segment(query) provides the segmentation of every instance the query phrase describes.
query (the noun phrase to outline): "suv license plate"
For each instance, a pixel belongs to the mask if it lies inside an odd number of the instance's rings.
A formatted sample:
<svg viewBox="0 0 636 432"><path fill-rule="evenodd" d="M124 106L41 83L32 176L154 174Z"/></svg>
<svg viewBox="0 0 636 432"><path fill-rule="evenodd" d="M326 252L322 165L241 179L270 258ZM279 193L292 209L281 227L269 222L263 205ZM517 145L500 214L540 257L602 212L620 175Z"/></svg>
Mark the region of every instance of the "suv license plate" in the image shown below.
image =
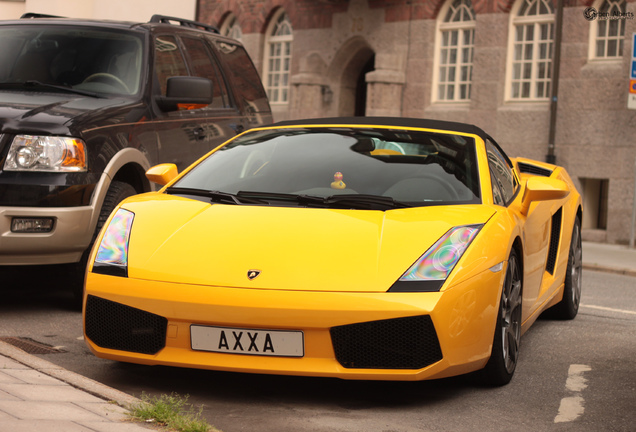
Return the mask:
<svg viewBox="0 0 636 432"><path fill-rule="evenodd" d="M191 346L194 350L224 353L258 355L263 356L298 357L304 357L304 336L302 331L287 331L256 329L234 328L191 325Z"/></svg>

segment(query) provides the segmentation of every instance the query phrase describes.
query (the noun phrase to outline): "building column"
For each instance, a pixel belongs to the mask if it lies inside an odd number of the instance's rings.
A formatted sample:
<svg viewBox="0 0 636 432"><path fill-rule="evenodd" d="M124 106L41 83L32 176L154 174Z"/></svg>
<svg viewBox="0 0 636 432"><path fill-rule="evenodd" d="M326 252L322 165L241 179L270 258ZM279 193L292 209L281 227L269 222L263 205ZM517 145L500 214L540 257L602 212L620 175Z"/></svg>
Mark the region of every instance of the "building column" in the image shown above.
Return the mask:
<svg viewBox="0 0 636 432"><path fill-rule="evenodd" d="M323 113L328 110L328 106L332 100L332 91L326 82L326 76L314 73L299 73L291 77L291 82L293 89L291 94L292 96L289 115L291 119L324 117Z"/></svg>
<svg viewBox="0 0 636 432"><path fill-rule="evenodd" d="M378 53L375 59L375 70L366 74L365 80L367 84L367 89L366 116L394 116L398 117L402 115L402 107L403 91L406 80L406 75L403 67L404 63L403 55L395 54L384 54Z"/></svg>

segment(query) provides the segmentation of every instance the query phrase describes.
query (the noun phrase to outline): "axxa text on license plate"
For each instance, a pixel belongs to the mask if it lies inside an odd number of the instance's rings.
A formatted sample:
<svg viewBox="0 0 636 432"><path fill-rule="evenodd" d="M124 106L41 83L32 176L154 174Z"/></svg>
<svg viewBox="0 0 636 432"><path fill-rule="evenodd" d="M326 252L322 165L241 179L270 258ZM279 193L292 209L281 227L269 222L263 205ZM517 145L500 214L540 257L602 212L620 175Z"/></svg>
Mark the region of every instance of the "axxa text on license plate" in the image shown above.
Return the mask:
<svg viewBox="0 0 636 432"><path fill-rule="evenodd" d="M191 346L193 350L206 351L221 353L243 354L267 356L294 357L304 357L304 336L302 331L291 331L235 328L191 325Z"/></svg>

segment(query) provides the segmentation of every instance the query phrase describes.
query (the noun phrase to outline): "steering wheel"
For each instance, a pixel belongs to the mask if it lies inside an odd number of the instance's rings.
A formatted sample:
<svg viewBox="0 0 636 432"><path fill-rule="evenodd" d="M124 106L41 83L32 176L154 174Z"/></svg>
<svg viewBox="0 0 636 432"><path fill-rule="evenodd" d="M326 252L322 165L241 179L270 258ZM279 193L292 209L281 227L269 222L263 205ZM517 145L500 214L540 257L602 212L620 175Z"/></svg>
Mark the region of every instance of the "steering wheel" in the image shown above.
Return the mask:
<svg viewBox="0 0 636 432"><path fill-rule="evenodd" d="M123 81L118 77L114 75L107 73L102 72L96 73L91 75L84 79L83 83L89 83L95 81L100 82L104 82L107 84L113 85L122 89L127 93L130 93L130 91L124 81Z"/></svg>

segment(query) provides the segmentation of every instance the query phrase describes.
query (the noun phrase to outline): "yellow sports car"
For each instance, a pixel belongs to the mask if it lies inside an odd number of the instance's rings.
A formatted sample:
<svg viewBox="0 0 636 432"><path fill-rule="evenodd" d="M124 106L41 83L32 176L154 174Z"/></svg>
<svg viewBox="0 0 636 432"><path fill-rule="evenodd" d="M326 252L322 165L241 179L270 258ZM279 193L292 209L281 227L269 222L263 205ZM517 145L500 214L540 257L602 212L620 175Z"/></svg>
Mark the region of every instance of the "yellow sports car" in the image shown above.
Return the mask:
<svg viewBox="0 0 636 432"><path fill-rule="evenodd" d="M564 168L528 159L509 158L489 135L475 126L441 121L399 118L343 118L291 121L251 130L226 142L178 175L175 165L165 164L150 168L147 178L166 187L157 192L138 195L123 201L110 216L97 239L88 264L84 303L84 328L87 344L97 356L120 361L242 372L386 380L417 380L438 378L478 371L486 382L498 386L509 382L517 366L521 334L549 307L558 318L571 319L577 314L581 292L581 198Z"/></svg>

